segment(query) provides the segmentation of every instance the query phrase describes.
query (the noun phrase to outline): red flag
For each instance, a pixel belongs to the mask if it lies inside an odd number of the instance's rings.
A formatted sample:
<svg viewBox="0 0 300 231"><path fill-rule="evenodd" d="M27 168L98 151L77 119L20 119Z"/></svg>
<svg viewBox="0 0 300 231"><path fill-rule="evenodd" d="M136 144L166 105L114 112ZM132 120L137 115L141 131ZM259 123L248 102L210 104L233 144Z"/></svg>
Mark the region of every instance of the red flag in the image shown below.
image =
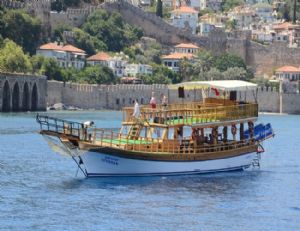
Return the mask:
<svg viewBox="0 0 300 231"><path fill-rule="evenodd" d="M214 88L211 88L215 93L216 96L219 96L219 92L218 89Z"/></svg>

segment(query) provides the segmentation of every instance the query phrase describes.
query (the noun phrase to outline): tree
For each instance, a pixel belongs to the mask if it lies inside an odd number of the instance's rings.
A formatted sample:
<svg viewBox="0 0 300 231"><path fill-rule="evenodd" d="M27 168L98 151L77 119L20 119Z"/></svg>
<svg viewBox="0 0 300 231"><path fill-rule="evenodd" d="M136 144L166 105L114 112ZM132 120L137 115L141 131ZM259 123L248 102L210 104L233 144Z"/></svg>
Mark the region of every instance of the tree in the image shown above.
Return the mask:
<svg viewBox="0 0 300 231"><path fill-rule="evenodd" d="M213 62L213 67L214 67L223 72L224 71L231 67L240 67L244 69L246 69L246 65L243 59L238 56L233 54L225 53L220 56L216 57Z"/></svg>
<svg viewBox="0 0 300 231"><path fill-rule="evenodd" d="M163 16L163 11L162 0L157 0L156 10L156 14L157 16L162 18Z"/></svg>
<svg viewBox="0 0 300 231"><path fill-rule="evenodd" d="M113 84L117 82L117 79L113 72L109 67L100 65L95 65L97 66L90 66L83 69L83 70L78 73L77 77L77 81L85 83L94 84Z"/></svg>
<svg viewBox="0 0 300 231"><path fill-rule="evenodd" d="M59 65L57 61L53 58L45 58L41 68L40 73L46 75L48 80L54 80L61 81L65 81L65 75L64 71Z"/></svg>
<svg viewBox="0 0 300 231"><path fill-rule="evenodd" d="M95 37L92 36L80 29L76 28L73 29L73 30L75 41L74 40L76 46L84 50L88 55L92 55L96 53L96 51L102 50L107 50L107 47L105 43Z"/></svg>
<svg viewBox="0 0 300 231"><path fill-rule="evenodd" d="M245 5L244 4L244 0L225 0L221 5L222 11L228 11L233 8L237 6Z"/></svg>
<svg viewBox="0 0 300 231"><path fill-rule="evenodd" d="M108 51L121 51L125 47L129 46L134 43L141 38L142 34L142 30L124 23L120 14L115 12L114 13L110 13L103 10L98 10L89 16L87 20L82 27L85 32L103 42L107 47Z"/></svg>
<svg viewBox="0 0 300 231"><path fill-rule="evenodd" d="M5 39L0 50L0 69L1 71L10 72L14 72L25 73L30 72L32 68L31 65L30 60L28 55L24 54L24 53L21 47L19 46L14 42L8 39Z"/></svg>
<svg viewBox="0 0 300 231"><path fill-rule="evenodd" d="M248 76L247 71L245 69L238 67L232 67L228 68L224 73L223 71L223 76L225 80L248 80L247 78Z"/></svg>
<svg viewBox="0 0 300 231"><path fill-rule="evenodd" d="M10 10L6 11L5 10L2 20L1 20L4 25L0 26L0 32L3 38L8 38L12 40L19 45L22 46L25 51L31 53L29 54L34 54L39 43L41 34L41 24L40 20L32 17L28 14L20 10Z"/></svg>
<svg viewBox="0 0 300 231"><path fill-rule="evenodd" d="M69 7L78 7L80 4L80 0L56 0L51 2L51 10L54 11L59 11L57 12L63 11L67 11L65 10Z"/></svg>

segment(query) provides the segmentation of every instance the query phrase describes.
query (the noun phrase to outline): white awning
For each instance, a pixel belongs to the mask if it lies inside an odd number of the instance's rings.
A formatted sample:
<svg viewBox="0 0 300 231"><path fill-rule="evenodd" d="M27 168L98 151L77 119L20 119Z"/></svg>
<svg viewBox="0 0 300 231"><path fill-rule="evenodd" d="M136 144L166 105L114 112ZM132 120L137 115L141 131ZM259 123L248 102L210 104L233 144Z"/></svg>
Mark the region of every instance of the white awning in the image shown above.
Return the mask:
<svg viewBox="0 0 300 231"><path fill-rule="evenodd" d="M183 88L189 90L192 89L200 89L215 88L219 90L226 91L241 91L254 90L257 88L257 84L239 80L217 80L215 81L203 81L185 82L177 84L171 85L170 88L172 89L180 87L185 87Z"/></svg>

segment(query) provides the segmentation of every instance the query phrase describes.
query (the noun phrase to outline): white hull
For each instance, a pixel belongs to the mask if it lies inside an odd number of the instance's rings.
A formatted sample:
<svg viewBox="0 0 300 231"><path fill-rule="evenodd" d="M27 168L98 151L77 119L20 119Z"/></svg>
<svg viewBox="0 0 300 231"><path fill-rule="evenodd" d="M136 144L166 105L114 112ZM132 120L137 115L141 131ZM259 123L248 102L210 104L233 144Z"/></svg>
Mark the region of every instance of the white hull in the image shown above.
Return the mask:
<svg viewBox="0 0 300 231"><path fill-rule="evenodd" d="M142 160L123 158L110 155L93 152L88 152L80 156L85 167L87 176L133 176L140 175L138 176L147 175L170 175L191 174L195 174L213 172L224 171L241 170L250 166L255 157L254 153L245 154L235 157L222 159L202 161L186 161L182 162L174 161L158 161Z"/></svg>
<svg viewBox="0 0 300 231"><path fill-rule="evenodd" d="M224 171L241 170L250 166L256 157L256 153L249 153L229 158L201 161L157 161L133 159L125 158L96 152L82 151L76 149L70 150L69 148L67 154L72 156L85 175L89 177L100 176L132 176L155 175L169 175L192 174ZM64 150L68 149L61 142L55 142L55 146L59 144L63 147L59 150Z"/></svg>

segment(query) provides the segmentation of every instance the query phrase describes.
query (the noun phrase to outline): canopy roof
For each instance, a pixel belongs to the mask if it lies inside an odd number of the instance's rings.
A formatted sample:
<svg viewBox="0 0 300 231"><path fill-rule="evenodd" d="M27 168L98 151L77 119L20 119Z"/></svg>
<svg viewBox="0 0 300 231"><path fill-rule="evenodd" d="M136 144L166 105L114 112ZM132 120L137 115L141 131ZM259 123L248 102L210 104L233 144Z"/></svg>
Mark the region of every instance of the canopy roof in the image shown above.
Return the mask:
<svg viewBox="0 0 300 231"><path fill-rule="evenodd" d="M201 81L187 82L171 85L171 89L172 88L184 87L184 89L200 89L215 88L219 90L226 91L239 91L254 90L257 88L257 84L239 80L217 80L215 81Z"/></svg>

